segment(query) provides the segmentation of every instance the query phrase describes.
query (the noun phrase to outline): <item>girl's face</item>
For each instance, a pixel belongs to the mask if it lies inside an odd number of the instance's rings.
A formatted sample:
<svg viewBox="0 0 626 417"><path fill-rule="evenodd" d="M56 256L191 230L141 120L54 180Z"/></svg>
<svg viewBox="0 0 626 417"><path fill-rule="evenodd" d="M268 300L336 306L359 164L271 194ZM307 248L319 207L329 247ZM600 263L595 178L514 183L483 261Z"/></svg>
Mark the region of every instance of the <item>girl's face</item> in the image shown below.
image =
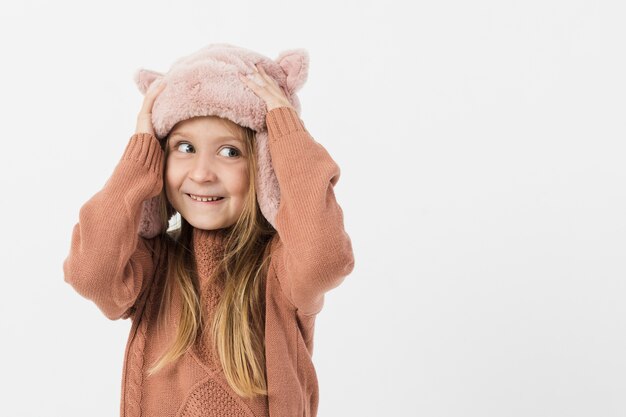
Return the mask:
<svg viewBox="0 0 626 417"><path fill-rule="evenodd" d="M234 134L235 129L229 130L223 123L235 126L234 122L213 116L201 116L178 122L170 132L168 145L169 151L165 175L166 194L169 201L185 220L195 227L206 230L213 230L231 226L236 222L243 208L249 185L248 161L243 140ZM210 203L195 200L189 195L224 197L219 201Z"/></svg>

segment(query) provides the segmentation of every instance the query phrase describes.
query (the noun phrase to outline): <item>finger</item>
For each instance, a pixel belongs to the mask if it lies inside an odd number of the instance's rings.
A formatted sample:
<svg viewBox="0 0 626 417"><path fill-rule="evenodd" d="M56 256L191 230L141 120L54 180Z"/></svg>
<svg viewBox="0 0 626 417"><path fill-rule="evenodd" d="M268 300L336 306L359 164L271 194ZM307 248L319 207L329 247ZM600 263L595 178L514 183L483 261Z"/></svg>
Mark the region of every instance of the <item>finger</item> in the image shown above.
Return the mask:
<svg viewBox="0 0 626 417"><path fill-rule="evenodd" d="M159 80L156 80L149 86L148 93L151 96L156 96L164 88L166 84L165 80L161 79L157 79Z"/></svg>
<svg viewBox="0 0 626 417"><path fill-rule="evenodd" d="M275 87L280 87L282 88L274 78L268 75L263 67L257 64L259 69L259 74L268 82L272 85L277 86Z"/></svg>
<svg viewBox="0 0 626 417"><path fill-rule="evenodd" d="M241 73L238 73L238 78L243 82L248 85L248 79L246 75Z"/></svg>
<svg viewBox="0 0 626 417"><path fill-rule="evenodd" d="M253 78L252 81L261 87L266 87L268 84L268 80L261 75L259 72L255 73Z"/></svg>
<svg viewBox="0 0 626 417"><path fill-rule="evenodd" d="M243 74L239 74L239 78L246 83L246 85L254 91L257 92L260 87L258 83L251 79L247 76Z"/></svg>
<svg viewBox="0 0 626 417"><path fill-rule="evenodd" d="M141 113L151 113L152 108L158 94L162 91L165 86L165 82L162 80L157 80L150 85L143 102L141 110ZM155 84L156 81L159 84Z"/></svg>
<svg viewBox="0 0 626 417"><path fill-rule="evenodd" d="M254 83L260 87L265 87L268 85L268 81L267 77L262 75L256 67L255 67L253 73L248 76L249 79Z"/></svg>
<svg viewBox="0 0 626 417"><path fill-rule="evenodd" d="M259 74L265 79L271 82L272 83L274 83L274 79L271 77L266 73L264 68L258 64L255 65L255 69L257 72L257 74Z"/></svg>
<svg viewBox="0 0 626 417"><path fill-rule="evenodd" d="M140 112L141 114L150 113L153 106L154 99L149 95L146 95L143 102Z"/></svg>

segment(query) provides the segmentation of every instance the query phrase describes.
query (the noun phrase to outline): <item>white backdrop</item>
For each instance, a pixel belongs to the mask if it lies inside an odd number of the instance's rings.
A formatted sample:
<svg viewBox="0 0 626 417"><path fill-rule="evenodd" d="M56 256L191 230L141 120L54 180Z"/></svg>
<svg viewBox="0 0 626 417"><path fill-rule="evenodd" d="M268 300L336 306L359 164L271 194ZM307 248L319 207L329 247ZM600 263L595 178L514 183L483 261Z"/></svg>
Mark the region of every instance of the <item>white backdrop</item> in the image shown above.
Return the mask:
<svg viewBox="0 0 626 417"><path fill-rule="evenodd" d="M321 390L318 416L539 417L625 416L626 412L626 148L626 57L624 51L626 6L620 1L356 1L152 1L129 2L19 1L0 5L2 150L0 170L3 224L0 319L0 415L10 417L118 416L123 354L131 321L110 321L64 282L62 268L80 206L105 184L133 132L142 97L131 78L139 67L165 72L174 60L212 42L231 42L275 58L283 49L306 48L311 56L309 79L300 92L303 121L342 169L335 191L355 253L355 269L340 286L328 293L316 325L314 360Z"/></svg>

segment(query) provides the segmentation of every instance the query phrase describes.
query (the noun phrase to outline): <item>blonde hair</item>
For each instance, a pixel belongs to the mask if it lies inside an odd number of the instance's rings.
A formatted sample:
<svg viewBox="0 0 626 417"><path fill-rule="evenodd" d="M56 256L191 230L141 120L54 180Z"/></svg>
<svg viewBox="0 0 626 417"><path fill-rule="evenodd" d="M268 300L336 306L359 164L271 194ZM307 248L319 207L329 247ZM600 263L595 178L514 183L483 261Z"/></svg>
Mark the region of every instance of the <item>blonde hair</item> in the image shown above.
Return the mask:
<svg viewBox="0 0 626 417"><path fill-rule="evenodd" d="M224 255L218 262L210 279L218 279L225 285L211 322L207 321L206 312L202 305L199 292L194 283L193 253L190 249L193 227L182 216L179 228L163 231L162 236L168 245L165 281L159 308L159 326L171 307L173 285L178 285L181 296L181 311L177 334L174 341L167 350L148 370L148 376L153 375L168 363L176 360L195 344L198 337L203 339L202 343L207 343L204 335L210 332L213 351L217 353L227 381L234 391L242 397L249 398L259 395L267 395L265 365L265 281L269 259L268 245L276 231L261 213L256 197L255 175L257 166L256 161L257 148L253 130L234 124L235 134L244 139L248 165L249 187L242 212L236 223L228 228L225 240ZM167 225L175 211L168 200L163 186L160 209L162 221ZM163 167L164 179L169 146L169 135L161 141L164 149ZM227 128L232 131L231 124L220 118Z"/></svg>

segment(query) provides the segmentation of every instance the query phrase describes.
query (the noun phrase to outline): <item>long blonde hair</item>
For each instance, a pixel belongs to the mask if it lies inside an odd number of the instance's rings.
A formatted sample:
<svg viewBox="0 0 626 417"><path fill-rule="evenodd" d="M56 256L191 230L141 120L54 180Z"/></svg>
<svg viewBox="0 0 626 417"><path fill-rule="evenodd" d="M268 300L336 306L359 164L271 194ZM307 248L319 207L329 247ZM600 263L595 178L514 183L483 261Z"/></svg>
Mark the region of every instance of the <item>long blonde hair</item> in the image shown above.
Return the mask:
<svg viewBox="0 0 626 417"><path fill-rule="evenodd" d="M164 231L162 236L168 246L167 255L167 268L162 296L159 306L159 324L171 305L173 285L177 285L181 296L181 311L177 334L173 343L148 371L150 377L168 363L174 361L191 348L198 338L210 331L213 351L216 352L229 385L240 397L249 398L259 395L268 395L265 371L265 280L269 259L268 245L276 231L261 213L257 202L255 181L257 148L253 130L236 124L235 133L244 139L248 164L249 188L242 212L236 223L228 228L225 240L224 255L218 262L210 279L220 279L225 285L211 323L207 320L198 289L194 282L193 255L191 249L193 227L182 216L179 228ZM167 198L163 186L160 209L163 224L168 224L174 210ZM169 135L161 141L164 150L163 173L164 179L169 146ZM227 128L232 129L224 120L220 118Z"/></svg>

